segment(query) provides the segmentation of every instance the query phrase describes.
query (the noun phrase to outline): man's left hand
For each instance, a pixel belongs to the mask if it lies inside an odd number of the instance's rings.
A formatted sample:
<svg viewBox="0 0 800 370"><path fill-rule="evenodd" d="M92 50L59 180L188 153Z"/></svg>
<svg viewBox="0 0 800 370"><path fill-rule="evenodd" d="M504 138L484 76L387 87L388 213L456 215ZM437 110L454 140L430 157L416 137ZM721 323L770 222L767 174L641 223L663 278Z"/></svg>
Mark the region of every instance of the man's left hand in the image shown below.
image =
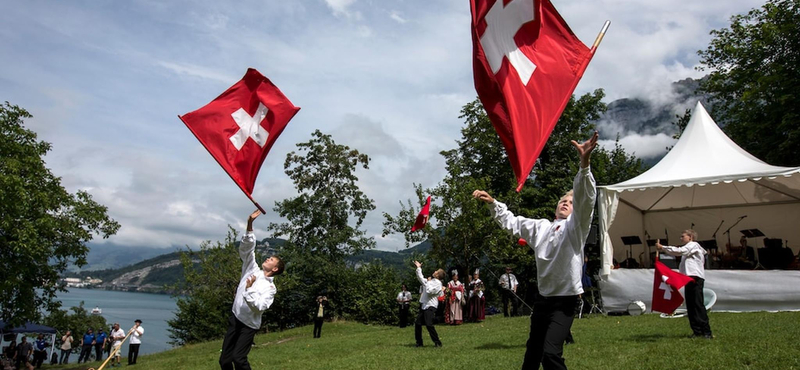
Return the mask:
<svg viewBox="0 0 800 370"><path fill-rule="evenodd" d="M252 275L247 279L246 284L246 288L250 288L256 280L257 279L256 275Z"/></svg>

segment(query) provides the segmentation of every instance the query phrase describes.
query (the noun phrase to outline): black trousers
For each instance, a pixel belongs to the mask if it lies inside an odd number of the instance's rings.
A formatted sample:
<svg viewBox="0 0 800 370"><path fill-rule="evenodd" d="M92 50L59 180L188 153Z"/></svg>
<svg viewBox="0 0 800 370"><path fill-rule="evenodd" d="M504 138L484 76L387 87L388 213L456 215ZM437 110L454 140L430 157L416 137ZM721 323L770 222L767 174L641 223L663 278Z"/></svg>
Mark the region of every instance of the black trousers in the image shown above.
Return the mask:
<svg viewBox="0 0 800 370"><path fill-rule="evenodd" d="M704 279L694 276L690 276L694 281L687 284L685 288L687 315L689 319L690 326L695 336L710 336L712 334L708 317L704 304L703 287L704 289Z"/></svg>
<svg viewBox="0 0 800 370"><path fill-rule="evenodd" d="M128 359L128 363L129 365L137 363L138 355L140 344L130 344L129 347Z"/></svg>
<svg viewBox="0 0 800 370"><path fill-rule="evenodd" d="M78 363L85 362L83 363L88 362L91 354L92 345L91 344L87 344L82 346L80 355L79 356Z"/></svg>
<svg viewBox="0 0 800 370"><path fill-rule="evenodd" d="M68 350L61 349L61 354L59 364L67 364L71 351L71 350L72 349Z"/></svg>
<svg viewBox="0 0 800 370"><path fill-rule="evenodd" d="M254 337L257 330L249 327L240 321L232 314L231 314L227 331L224 337L219 363L222 370L250 370L251 368L247 358L252 346Z"/></svg>
<svg viewBox="0 0 800 370"><path fill-rule="evenodd" d="M402 328L407 327L408 321L409 305L407 304L403 304L399 305L399 327Z"/></svg>
<svg viewBox="0 0 800 370"><path fill-rule="evenodd" d="M518 316L518 301L511 290L503 289L502 292L503 309L504 317L514 316ZM513 310L509 311L509 303L511 306Z"/></svg>
<svg viewBox="0 0 800 370"><path fill-rule="evenodd" d="M535 301L531 320L531 327L522 369L538 370L541 363L544 370L559 369L567 369L566 365L562 356L564 343L570 332L578 299L578 296L546 297L541 296Z"/></svg>
<svg viewBox="0 0 800 370"><path fill-rule="evenodd" d="M96 344L95 346L96 360L98 361L102 361L103 355L103 345L101 344Z"/></svg>
<svg viewBox="0 0 800 370"><path fill-rule="evenodd" d="M314 328L313 335L314 333L314 338L319 338L321 335L321 330L323 323L323 318L319 317L315 317L314 320Z"/></svg>
<svg viewBox="0 0 800 370"><path fill-rule="evenodd" d="M441 345L441 342L438 336L438 334L434 326L434 318L436 314L437 307L430 307L423 310L421 309L417 317L415 324L415 336L416 344L420 346L423 345L422 336L422 325L425 325L430 336L435 345Z"/></svg>
<svg viewBox="0 0 800 370"><path fill-rule="evenodd" d="M40 368L47 356L47 355L46 351L34 351L33 354L33 361L32 365L37 368Z"/></svg>

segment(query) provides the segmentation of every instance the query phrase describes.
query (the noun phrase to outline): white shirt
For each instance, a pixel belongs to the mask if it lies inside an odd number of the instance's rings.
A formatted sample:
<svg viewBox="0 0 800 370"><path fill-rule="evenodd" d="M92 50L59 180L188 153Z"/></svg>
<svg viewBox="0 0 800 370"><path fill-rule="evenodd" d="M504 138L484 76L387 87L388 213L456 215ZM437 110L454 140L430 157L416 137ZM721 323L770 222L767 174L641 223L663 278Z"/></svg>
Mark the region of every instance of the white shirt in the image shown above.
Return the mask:
<svg viewBox="0 0 800 370"><path fill-rule="evenodd" d="M135 327L131 329L132 333L130 337L130 344L141 344L141 338L144 333L144 330L142 326L140 326L137 328Z"/></svg>
<svg viewBox="0 0 800 370"><path fill-rule="evenodd" d="M469 283L470 290L469 295L471 297L477 294L478 297L481 298L483 297L483 291L478 289L482 283L481 279L476 279Z"/></svg>
<svg viewBox="0 0 800 370"><path fill-rule="evenodd" d="M669 246L663 246L664 252L674 256L683 256L679 268L680 272L685 275L698 277L704 279L704 266L706 250L700 246L697 242L692 241L681 247Z"/></svg>
<svg viewBox="0 0 800 370"><path fill-rule="evenodd" d="M409 304L409 303L412 298L412 294L408 291L401 291L398 295L396 299L397 299L399 304Z"/></svg>
<svg viewBox="0 0 800 370"><path fill-rule="evenodd" d="M247 232L244 236L240 244L239 251L240 257L243 263L242 268L242 273L233 304L232 311L235 317L241 322L251 328L256 330L260 329L261 323L262 313L270 307L274 300L277 289L273 282L273 277L266 277L264 273L255 261L255 235L251 232ZM246 288L247 280L252 275L256 275L256 279L250 288Z"/></svg>
<svg viewBox="0 0 800 370"><path fill-rule="evenodd" d="M432 307L436 308L438 305L438 296L443 293L441 281L435 278L428 280L423 276L421 268L416 268L416 276L422 285L421 290L420 302L423 310Z"/></svg>
<svg viewBox="0 0 800 370"><path fill-rule="evenodd" d="M508 273L500 276L499 280L499 284L500 284L502 288L513 291L515 291L517 286L518 286L518 282L517 279L514 274Z"/></svg>
<svg viewBox="0 0 800 370"><path fill-rule="evenodd" d="M579 295L583 293L582 282L583 248L589 233L596 195L595 182L589 167L579 169L573 182L573 212L568 218L551 221L544 219L532 219L513 215L502 202L496 201L488 205L493 216L500 225L517 237L523 238L534 251L537 270L539 293L546 297Z"/></svg>
<svg viewBox="0 0 800 370"><path fill-rule="evenodd" d="M123 340L125 336L125 332L120 328L121 329L113 330L113 328L110 334L112 339L114 340L113 345L118 346L116 345L121 345Z"/></svg>

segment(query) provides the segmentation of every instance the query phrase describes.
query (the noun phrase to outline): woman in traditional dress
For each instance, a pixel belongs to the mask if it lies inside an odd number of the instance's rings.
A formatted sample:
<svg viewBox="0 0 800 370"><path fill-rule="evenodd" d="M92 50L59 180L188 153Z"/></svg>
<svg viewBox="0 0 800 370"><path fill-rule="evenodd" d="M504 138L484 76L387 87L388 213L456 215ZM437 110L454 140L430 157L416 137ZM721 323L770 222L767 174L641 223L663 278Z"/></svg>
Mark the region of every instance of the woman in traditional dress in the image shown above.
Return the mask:
<svg viewBox="0 0 800 370"><path fill-rule="evenodd" d="M447 322L452 325L459 325L463 323L462 306L462 302L464 302L464 286L458 279L458 270L452 270L452 279L447 286L448 291Z"/></svg>
<svg viewBox="0 0 800 370"><path fill-rule="evenodd" d="M474 273L472 281L470 283L470 295L469 299L470 303L469 308L469 317L472 322L482 322L485 318L485 299L483 295L484 284L479 277L479 269L476 269Z"/></svg>

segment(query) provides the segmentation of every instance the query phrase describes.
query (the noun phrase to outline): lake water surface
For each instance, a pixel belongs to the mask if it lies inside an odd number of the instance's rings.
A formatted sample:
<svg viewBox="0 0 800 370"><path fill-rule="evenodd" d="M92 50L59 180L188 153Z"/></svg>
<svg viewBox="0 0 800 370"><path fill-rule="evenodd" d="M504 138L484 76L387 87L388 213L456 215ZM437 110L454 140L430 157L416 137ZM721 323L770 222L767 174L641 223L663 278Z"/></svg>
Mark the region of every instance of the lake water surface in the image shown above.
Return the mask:
<svg viewBox="0 0 800 370"><path fill-rule="evenodd" d="M83 301L85 310L90 311L96 306L102 309L102 315L110 326L115 322L119 323L122 330L127 332L133 326L136 319L142 320L142 327L145 331L140 349L140 354L148 354L171 349L167 321L173 318L177 309L175 299L168 295L91 289L69 288L69 292L59 292L57 297L62 303L62 309L70 311L71 307L79 305ZM123 348L123 355L127 355L127 340ZM80 333L74 333L75 338L79 337ZM66 328L56 328L61 332Z"/></svg>

